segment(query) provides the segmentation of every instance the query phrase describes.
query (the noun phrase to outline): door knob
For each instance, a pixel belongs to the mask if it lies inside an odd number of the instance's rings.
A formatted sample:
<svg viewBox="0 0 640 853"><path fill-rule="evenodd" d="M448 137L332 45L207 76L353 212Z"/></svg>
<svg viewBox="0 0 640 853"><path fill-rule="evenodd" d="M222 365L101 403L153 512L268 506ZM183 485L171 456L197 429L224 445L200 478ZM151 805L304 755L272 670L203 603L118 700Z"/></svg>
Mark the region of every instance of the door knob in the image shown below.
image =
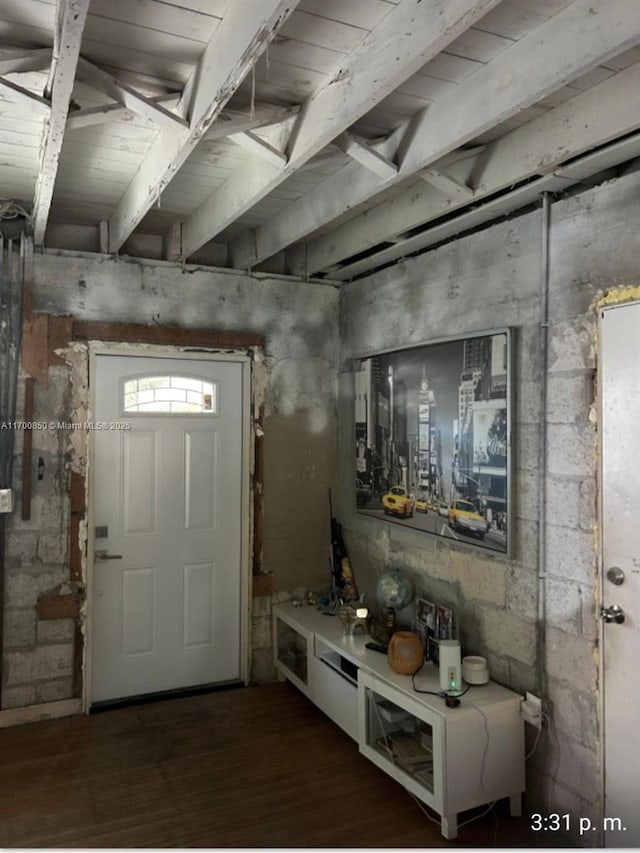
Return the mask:
<svg viewBox="0 0 640 853"><path fill-rule="evenodd" d="M601 617L603 621L609 623L614 622L618 624L624 623L625 619L625 615L623 609L618 605L615 604L608 607L601 606Z"/></svg>
<svg viewBox="0 0 640 853"><path fill-rule="evenodd" d="M625 577L623 570L616 566L611 566L607 571L606 575L608 580L615 585L621 585L624 583Z"/></svg>
<svg viewBox="0 0 640 853"><path fill-rule="evenodd" d="M96 560L100 561L107 560L111 560L122 559L122 555L113 554L109 554L106 550L96 550L94 556Z"/></svg>

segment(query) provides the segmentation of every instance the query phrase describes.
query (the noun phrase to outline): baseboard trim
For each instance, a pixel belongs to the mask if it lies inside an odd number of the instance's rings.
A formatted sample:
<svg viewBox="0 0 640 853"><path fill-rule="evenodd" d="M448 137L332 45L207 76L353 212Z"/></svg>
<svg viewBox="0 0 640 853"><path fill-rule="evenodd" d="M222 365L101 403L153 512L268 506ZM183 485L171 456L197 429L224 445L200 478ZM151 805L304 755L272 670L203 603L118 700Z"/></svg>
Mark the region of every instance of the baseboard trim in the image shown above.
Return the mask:
<svg viewBox="0 0 640 853"><path fill-rule="evenodd" d="M19 708L0 710L0 728L4 728L53 719L82 714L82 703L80 699L76 698Z"/></svg>

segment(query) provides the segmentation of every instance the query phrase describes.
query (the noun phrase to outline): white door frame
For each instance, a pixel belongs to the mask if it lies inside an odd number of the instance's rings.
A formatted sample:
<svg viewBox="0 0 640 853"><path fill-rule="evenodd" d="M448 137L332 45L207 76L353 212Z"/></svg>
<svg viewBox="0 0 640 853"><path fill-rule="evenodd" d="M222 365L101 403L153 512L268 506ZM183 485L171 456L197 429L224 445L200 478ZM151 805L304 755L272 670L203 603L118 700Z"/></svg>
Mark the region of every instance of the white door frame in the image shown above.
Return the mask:
<svg viewBox="0 0 640 853"><path fill-rule="evenodd" d="M148 357L206 361L229 361L240 363L242 367L242 424L241 547L240 678L246 685L249 679L251 654L251 548L250 535L252 520L251 458L254 438L251 426L253 422L251 410L251 359L244 350L232 353L206 349L142 344L128 344L90 341L88 345L89 369L89 395L87 421L91 421L95 412L96 378L96 357L104 355ZM92 702L93 597L95 532L94 480L95 472L95 432L89 430L87 444L88 478L86 578L85 612L84 617L85 642L83 653L83 679L82 704L84 714L89 713Z"/></svg>

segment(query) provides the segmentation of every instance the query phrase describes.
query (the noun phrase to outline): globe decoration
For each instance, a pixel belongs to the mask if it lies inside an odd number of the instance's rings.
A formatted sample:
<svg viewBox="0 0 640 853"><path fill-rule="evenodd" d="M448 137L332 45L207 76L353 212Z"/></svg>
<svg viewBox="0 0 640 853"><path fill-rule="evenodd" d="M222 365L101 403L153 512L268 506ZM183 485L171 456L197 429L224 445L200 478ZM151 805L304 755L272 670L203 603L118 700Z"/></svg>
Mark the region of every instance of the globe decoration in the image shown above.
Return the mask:
<svg viewBox="0 0 640 853"><path fill-rule="evenodd" d="M390 636L395 629L395 612L404 608L412 601L414 594L414 583L397 568L382 575L377 582L376 591L377 598L386 609L387 617L387 629Z"/></svg>

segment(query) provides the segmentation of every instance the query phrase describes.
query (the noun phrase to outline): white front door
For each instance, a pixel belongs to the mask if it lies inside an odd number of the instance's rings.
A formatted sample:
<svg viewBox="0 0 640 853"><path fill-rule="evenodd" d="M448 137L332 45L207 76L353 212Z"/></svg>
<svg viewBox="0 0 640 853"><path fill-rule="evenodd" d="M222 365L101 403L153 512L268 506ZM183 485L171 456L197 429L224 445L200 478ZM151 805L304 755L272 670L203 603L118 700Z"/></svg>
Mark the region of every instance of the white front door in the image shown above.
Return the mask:
<svg viewBox="0 0 640 853"><path fill-rule="evenodd" d="M97 355L95 363L95 421L107 427L94 432L93 522L95 526L95 555L92 588L92 703L181 688L238 680L241 676L243 369L241 362L177 358Z"/></svg>
<svg viewBox="0 0 640 853"><path fill-rule="evenodd" d="M612 847L623 846L640 847L640 641L640 480L637 475L640 461L640 303L628 303L602 310L600 318L600 370L602 417L601 462L602 506L602 586L603 622L602 626L604 729L605 844Z"/></svg>

